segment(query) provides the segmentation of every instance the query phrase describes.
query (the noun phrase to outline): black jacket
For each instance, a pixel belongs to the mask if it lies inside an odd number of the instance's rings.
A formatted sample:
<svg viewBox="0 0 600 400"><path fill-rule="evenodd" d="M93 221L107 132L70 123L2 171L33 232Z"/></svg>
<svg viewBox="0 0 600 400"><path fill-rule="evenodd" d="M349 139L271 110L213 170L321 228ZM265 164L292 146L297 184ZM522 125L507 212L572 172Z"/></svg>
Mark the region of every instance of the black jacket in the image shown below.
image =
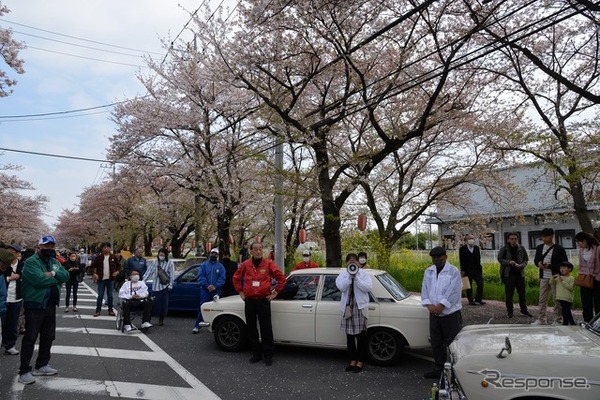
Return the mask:
<svg viewBox="0 0 600 400"><path fill-rule="evenodd" d="M472 273L477 272L482 273L481 257L480 248L476 245L474 246L473 253L470 252L467 245L464 245L459 248L459 259L461 271L465 272L465 275L469 275Z"/></svg>
<svg viewBox="0 0 600 400"><path fill-rule="evenodd" d="M4 278L4 282L8 290L8 283L9 285L8 279L13 272L14 272L22 276L22 270L24 265L23 261L19 260L17 265L16 267L16 271L14 271L12 266L10 266L5 270L3 274ZM22 299L21 286L22 283L21 278L16 281L16 298L17 300Z"/></svg>
<svg viewBox="0 0 600 400"><path fill-rule="evenodd" d="M568 261L566 250L561 246L557 244L554 244L553 251L551 259L551 269L553 275L559 274L560 266L563 261ZM543 250L544 244L541 244L536 247L536 251L534 259L534 265L539 268L538 263L543 260ZM543 276L543 269L539 269L539 277L542 278Z"/></svg>

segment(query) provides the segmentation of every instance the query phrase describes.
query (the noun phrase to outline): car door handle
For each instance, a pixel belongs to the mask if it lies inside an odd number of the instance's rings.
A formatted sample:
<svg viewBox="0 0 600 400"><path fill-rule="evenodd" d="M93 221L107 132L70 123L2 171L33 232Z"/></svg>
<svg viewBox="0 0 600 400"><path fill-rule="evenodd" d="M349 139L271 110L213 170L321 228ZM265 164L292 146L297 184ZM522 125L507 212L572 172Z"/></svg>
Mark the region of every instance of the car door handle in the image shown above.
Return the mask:
<svg viewBox="0 0 600 400"><path fill-rule="evenodd" d="M311 308L314 306L311 304L304 304L303 303L302 308Z"/></svg>
<svg viewBox="0 0 600 400"><path fill-rule="evenodd" d="M374 306L369 306L368 309L370 310L374 310L377 308Z"/></svg>

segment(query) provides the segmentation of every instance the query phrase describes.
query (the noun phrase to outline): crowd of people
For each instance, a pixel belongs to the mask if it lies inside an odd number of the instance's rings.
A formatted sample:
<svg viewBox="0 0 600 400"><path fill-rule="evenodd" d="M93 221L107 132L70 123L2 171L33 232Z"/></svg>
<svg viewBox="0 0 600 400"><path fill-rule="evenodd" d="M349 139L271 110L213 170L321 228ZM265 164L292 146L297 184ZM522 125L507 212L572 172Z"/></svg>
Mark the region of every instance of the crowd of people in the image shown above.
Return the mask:
<svg viewBox="0 0 600 400"><path fill-rule="evenodd" d="M148 261L140 248L131 253L118 250L113 251L110 242L102 243L100 253L90 256L82 249L61 254L56 249L56 239L52 236L44 236L38 241L36 250L22 248L17 243L0 248L0 268L5 284L0 284L0 309L3 347L6 355L20 355L19 382L26 384L35 383L35 376L56 374L57 370L49 365L51 346L55 335L56 309L59 304L61 287L65 286L65 313L78 312L77 299L78 287L87 272L91 274L98 290L94 316L100 316L104 304L110 316L115 316L113 292L118 292L116 304L122 307L124 332L132 331L131 313L138 310L142 315L142 329L152 328L151 317L157 317L159 326L163 326L168 310L168 300L175 278L175 268L165 248L159 250L155 259ZM244 302L248 338L252 351L250 363L264 362L267 366L272 365L275 351L271 320L271 302L284 287L285 276L270 256L264 257L262 243L244 245L239 254L240 263L232 260L228 251L224 251L220 261L218 248L210 250L209 256L198 268L197 280L200 287L200 300L197 319L191 332L196 333L205 325L200 309L203 303L226 296L239 295ZM468 305L484 307L484 280L480 249L473 234L468 234L459 250L460 269L449 263L444 247L435 247L429 252L432 264L424 272L421 291L422 304L430 314L430 339L434 358L435 370L425 373L425 378L439 378L445 362L446 349L462 327L462 293L465 288ZM546 228L542 230L542 243L536 248L533 264L539 271L539 312L533 324L559 323L572 326L576 323L571 312L575 286L580 286L584 322L589 322L600 310L600 244L594 236L581 232L574 236L579 248L579 268L577 277L572 276L573 267L564 248L554 242L554 230ZM340 329L346 334L350 361L344 370L348 372L361 372L366 358L369 292L372 286L370 275L364 269L369 268L366 252L350 253L346 256L347 268L338 275L336 284L341 293L340 309L341 317ZM521 315L532 317L525 300L525 269L530 261L527 251L519 242L519 233L507 234L507 243L498 251L499 273L504 286L507 315L511 319L514 314L513 296L516 289ZM311 250L303 250L301 261L292 270L320 267L311 258ZM35 344L39 337L39 348L35 366L30 367ZM553 321L548 319L548 303L553 302ZM19 334L24 334L20 351L15 347ZM153 281L150 289L145 281Z"/></svg>

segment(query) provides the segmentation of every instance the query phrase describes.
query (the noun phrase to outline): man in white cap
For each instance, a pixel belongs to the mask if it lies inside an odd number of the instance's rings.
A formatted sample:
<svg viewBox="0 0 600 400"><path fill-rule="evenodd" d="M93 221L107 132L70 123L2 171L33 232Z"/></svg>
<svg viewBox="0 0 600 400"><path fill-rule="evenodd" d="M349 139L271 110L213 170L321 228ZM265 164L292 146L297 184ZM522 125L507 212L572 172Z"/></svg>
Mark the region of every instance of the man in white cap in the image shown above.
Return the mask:
<svg viewBox="0 0 600 400"><path fill-rule="evenodd" d="M311 254L310 250L306 249L303 252L303 260L295 265L293 269L293 271L310 268L319 268L319 265L315 262L311 260Z"/></svg>
<svg viewBox="0 0 600 400"><path fill-rule="evenodd" d="M218 248L215 248L210 251L209 259L203 262L198 268L198 274L197 281L200 286L200 301L196 323L192 331L194 334L199 332L199 329L204 326L209 326L203 320L201 309L203 303L211 301L216 296L220 296L222 287L225 283L226 275L225 267L218 261L219 252Z"/></svg>
<svg viewBox="0 0 600 400"><path fill-rule="evenodd" d="M24 302L26 331L22 341L19 375L18 382L25 384L30 384L35 382L34 376L49 376L57 374L57 370L49 366L52 342L55 338L56 318L56 308L59 302L61 284L67 282L70 278L70 274L56 259L56 253L55 249L56 241L53 236L43 236L38 243L39 250L34 255L27 259L23 268L22 283L22 293ZM38 355L33 372L30 364L38 334L39 336L39 344Z"/></svg>

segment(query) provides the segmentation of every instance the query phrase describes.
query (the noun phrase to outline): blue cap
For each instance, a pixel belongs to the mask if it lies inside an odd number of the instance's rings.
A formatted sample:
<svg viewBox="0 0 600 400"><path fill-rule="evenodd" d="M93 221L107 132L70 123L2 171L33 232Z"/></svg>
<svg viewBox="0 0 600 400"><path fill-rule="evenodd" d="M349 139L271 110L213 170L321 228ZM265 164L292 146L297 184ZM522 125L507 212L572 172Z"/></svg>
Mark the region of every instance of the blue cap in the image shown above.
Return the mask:
<svg viewBox="0 0 600 400"><path fill-rule="evenodd" d="M50 235L42 237L39 241L38 244L42 245L49 244L56 244L56 239L52 236Z"/></svg>

